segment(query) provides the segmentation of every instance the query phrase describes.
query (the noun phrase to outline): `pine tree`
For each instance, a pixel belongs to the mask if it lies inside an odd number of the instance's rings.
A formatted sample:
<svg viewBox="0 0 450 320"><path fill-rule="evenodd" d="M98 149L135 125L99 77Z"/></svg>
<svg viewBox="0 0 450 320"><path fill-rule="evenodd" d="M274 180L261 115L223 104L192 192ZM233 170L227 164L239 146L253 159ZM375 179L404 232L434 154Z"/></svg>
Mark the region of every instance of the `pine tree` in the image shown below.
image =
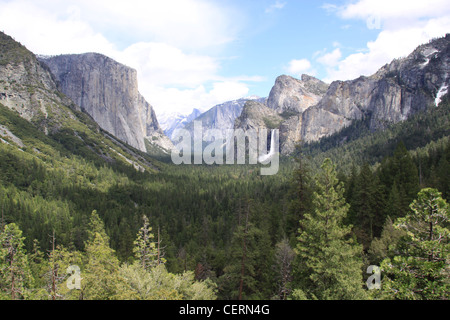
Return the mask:
<svg viewBox="0 0 450 320"><path fill-rule="evenodd" d="M362 248L350 238L351 226L345 226L343 222L349 210L349 205L345 202L343 184L338 181L335 168L330 159L326 159L323 163L321 173L315 178L317 191L313 195L313 211L309 213L300 221L301 227L299 231L298 243L296 249L298 255L296 264L299 289L310 298L323 300L332 299L361 299L365 298L362 275Z"/></svg>
<svg viewBox="0 0 450 320"><path fill-rule="evenodd" d="M1 294L6 294L5 298L13 300L23 299L27 294L32 285L33 280L29 266L28 257L24 247L24 238L20 229L15 223L4 225L4 230L0 234L0 286Z"/></svg>
<svg viewBox="0 0 450 320"><path fill-rule="evenodd" d="M365 249L369 247L373 238L380 235L384 222L384 209L385 203L382 191L382 189L377 176L373 173L368 163L365 163L362 167L360 172L356 177L352 195L350 201L351 207L354 217L353 223L355 227L359 242L363 244Z"/></svg>
<svg viewBox="0 0 450 320"><path fill-rule="evenodd" d="M137 260L138 260L140 264L143 269L148 270L158 264L158 250L156 247L155 242L151 241L154 239L154 235L151 233L152 229L149 224L149 220L145 214L143 217L143 225L137 234L137 238L134 243L133 251Z"/></svg>
<svg viewBox="0 0 450 320"><path fill-rule="evenodd" d="M304 214L310 210L311 206L312 190L310 173L310 169L301 151L301 146L299 145L295 147L298 155L295 159L295 168L293 172L289 193L291 199L292 199L289 205L289 214L286 233L289 234L295 234L295 230L298 229L298 221L302 218Z"/></svg>
<svg viewBox="0 0 450 320"><path fill-rule="evenodd" d="M450 218L450 207L437 189L427 188L420 191L417 198L410 206L411 212L403 218L399 218L395 223L395 227L408 232L402 242L398 244L396 250L399 254L392 258L385 259L380 266L387 276L383 279L383 297L398 299L448 299L450 288L448 281L448 275L444 274L449 267L450 245L450 230L447 225Z"/></svg>
<svg viewBox="0 0 450 320"><path fill-rule="evenodd" d="M221 288L224 292L223 293L227 298L240 300L261 298L262 292L267 289L263 287L267 284L265 278L268 274L263 274L267 271L266 267L268 263L267 250L270 245L267 241L267 236L256 224L256 214L250 204L251 200L245 199L243 203L238 215L238 225L233 235L230 251L230 255L228 263L224 269L224 275L222 275L220 280L222 283Z"/></svg>
<svg viewBox="0 0 450 320"><path fill-rule="evenodd" d="M438 180L438 189L442 192L444 199L450 199L450 162L448 161L446 156L444 155L440 160L438 164L437 170Z"/></svg>
<svg viewBox="0 0 450 320"><path fill-rule="evenodd" d="M88 232L88 239L85 245L86 257L87 261L84 270L82 270L82 298L89 300L107 300L114 299L117 276L117 272L119 268L119 263L114 250L109 247L109 238L105 231L104 224L96 211L92 211Z"/></svg>
<svg viewBox="0 0 450 320"><path fill-rule="evenodd" d="M386 198L388 199L387 210L386 214L394 219L400 217L404 217L409 210L409 205L414 199L420 187L418 170L410 154L406 148L403 142L400 142L395 151L393 157L388 158L383 161L380 172L380 179L382 184L384 185Z"/></svg>

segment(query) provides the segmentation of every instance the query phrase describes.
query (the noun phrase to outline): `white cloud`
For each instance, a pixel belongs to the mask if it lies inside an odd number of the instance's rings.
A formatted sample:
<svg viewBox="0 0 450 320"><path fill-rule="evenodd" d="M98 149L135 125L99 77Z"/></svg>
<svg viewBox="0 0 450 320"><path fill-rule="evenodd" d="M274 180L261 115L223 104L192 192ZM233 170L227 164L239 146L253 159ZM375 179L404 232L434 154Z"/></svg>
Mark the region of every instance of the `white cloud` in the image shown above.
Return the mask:
<svg viewBox="0 0 450 320"><path fill-rule="evenodd" d="M339 15L345 19L366 19L370 17L378 17L383 20L406 20L404 19L413 20L427 18L435 18L450 13L450 3L446 0L429 0L425 1L397 0L360 0L356 2L349 4L338 9Z"/></svg>
<svg viewBox="0 0 450 320"><path fill-rule="evenodd" d="M191 88L195 87L214 78L219 69L219 64L214 58L205 55L187 54L177 48L164 43L156 43L152 42L146 43L141 42L132 45L116 55L117 57L128 62L131 67L138 69L141 76L145 78L148 82L157 84L161 86L183 86Z"/></svg>
<svg viewBox="0 0 450 320"><path fill-rule="evenodd" d="M286 2L282 2L277 0L274 4L270 5L265 11L266 13L270 13L276 10L279 10L284 8L287 3Z"/></svg>
<svg viewBox="0 0 450 320"><path fill-rule="evenodd" d="M12 1L0 0L0 14L1 28L35 53L51 55L70 53L99 52L137 70L140 91L154 107L156 111L176 111L210 107L229 98L234 99L239 98L248 93L248 82L261 81L260 77L250 76L224 77L220 76L221 61L210 54L220 53L223 46L233 41L241 26L242 16L232 8L223 6L218 3L204 0L179 0L151 1L130 0L126 1L112 0L70 0L66 1L54 0L16 0ZM212 88L207 90L205 86Z"/></svg>
<svg viewBox="0 0 450 320"><path fill-rule="evenodd" d="M307 59L294 59L290 61L288 67L287 65L286 71L292 75L298 77L304 74L314 75L315 73L316 72L312 69L312 65L311 62Z"/></svg>
<svg viewBox="0 0 450 320"><path fill-rule="evenodd" d="M212 84L212 89L208 91L203 85L190 89L183 89L163 87L152 85L147 86L148 93L152 96L153 105L161 105L166 106L163 108L155 109L157 114L171 113L175 111L183 114L187 114L191 113L193 108L197 108L202 110L206 110L216 105L224 102L241 98L248 95L249 90L246 84L233 81L226 81L222 82L216 82Z"/></svg>
<svg viewBox="0 0 450 320"><path fill-rule="evenodd" d="M96 24L100 28L117 30L118 29L125 30L139 38L159 42L164 42L180 48L194 48L207 47L225 44L233 40L239 27L239 13L229 7L222 6L215 2L200 0L175 0L153 1L131 0L126 1L118 0L98 0L94 2L90 0L75 1L87 12L86 18Z"/></svg>
<svg viewBox="0 0 450 320"><path fill-rule="evenodd" d="M327 53L317 58L317 61L322 64L328 67L332 67L336 66L339 62L339 61L342 56L342 54L340 48L336 48L336 49L329 53Z"/></svg>
<svg viewBox="0 0 450 320"><path fill-rule="evenodd" d="M396 58L404 57L410 53L418 46L429 41L430 39L443 36L450 30L450 2L443 0L417 1L395 0L361 0L341 7L326 7L327 11L331 10L343 19L355 19L365 21L368 28L374 28L380 30L376 40L367 43L367 47L342 59L334 60L332 55L322 57L316 60L327 67L327 76L323 80L329 82L335 80L347 80L356 78L362 75L368 76L376 72L380 67ZM330 62L334 62L334 67L330 68ZM337 53L334 58L338 57Z"/></svg>
<svg viewBox="0 0 450 320"><path fill-rule="evenodd" d="M29 49L36 53L46 54L75 53L79 53L88 51L111 52L114 50L114 45L107 40L102 34L93 30L89 24L79 19L79 12L75 7L69 6L58 14L52 10L45 10L45 8L28 1L15 1L11 2L2 3L2 10L0 10L0 20L4 31L14 37Z"/></svg>

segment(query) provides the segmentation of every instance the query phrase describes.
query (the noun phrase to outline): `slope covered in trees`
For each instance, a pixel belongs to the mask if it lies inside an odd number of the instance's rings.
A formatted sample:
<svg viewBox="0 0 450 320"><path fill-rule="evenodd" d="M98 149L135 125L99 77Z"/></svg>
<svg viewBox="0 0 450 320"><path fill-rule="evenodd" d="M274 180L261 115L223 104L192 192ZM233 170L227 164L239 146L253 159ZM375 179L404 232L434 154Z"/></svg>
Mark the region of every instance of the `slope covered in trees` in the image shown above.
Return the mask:
<svg viewBox="0 0 450 320"><path fill-rule="evenodd" d="M33 139L33 148L19 149L9 137L3 137L7 143L0 144L1 170L0 192L3 260L1 287L3 298L56 299L135 299L190 298L245 299L340 298L406 298L387 290L376 297L368 294L364 281L367 277L365 270L371 264L385 266L398 250L407 250L410 240L403 240L403 233L395 228L401 220L415 212L409 207L418 197L418 192L425 187L438 188L443 202L449 198L448 163L450 159L449 137L443 136L410 152L404 143L398 143L394 152L378 149L388 155L378 163L351 162L341 167L335 164L335 159L322 161L323 154L302 153L297 162L285 160L276 176L260 176L256 166L177 166L159 163L159 172L139 172L132 166L108 164L83 156L82 148L72 145L78 151L73 154L64 147L61 137L45 136L9 111L2 108L3 123L8 123L12 133L27 144ZM69 275L64 274L69 265L78 265L83 276L82 289L69 291L65 285ZM448 261L441 260L438 270L444 274L439 295L421 295L420 298L440 299L447 296ZM317 238L319 230L326 231L316 216L337 218L329 231L335 238ZM392 138L399 141L412 125L409 121L391 128ZM17 267L12 269L6 253L11 244L18 248ZM416 284L410 278L399 284L394 269L383 269L392 281L407 288ZM151 262L143 264L143 251L152 262L157 247L164 258L164 264ZM353 142L361 146L361 154L373 147L365 135ZM351 155L348 143L332 150L345 158ZM154 281L163 281L168 287L162 293L151 288ZM449 108L447 101L434 111L440 113ZM444 236L442 250L448 253L448 237ZM334 258L339 262L326 266L320 263ZM318 285L326 276L334 285ZM347 276L343 277L340 263L348 266ZM13 270L17 270L15 285L13 290L11 279ZM205 297L194 289L208 287ZM180 279L187 281L182 289L176 289ZM440 221L440 228L448 229L448 221ZM59 270L53 278L57 286L49 286L55 270ZM431 133L440 126L430 126ZM146 225L142 220L145 215L149 221ZM320 160L325 168L317 168ZM309 260L315 256L322 256L317 260ZM342 288L350 289L346 296ZM20 126L13 126L14 121L20 122ZM55 259L68 259L57 263ZM424 117L434 117L432 112Z"/></svg>

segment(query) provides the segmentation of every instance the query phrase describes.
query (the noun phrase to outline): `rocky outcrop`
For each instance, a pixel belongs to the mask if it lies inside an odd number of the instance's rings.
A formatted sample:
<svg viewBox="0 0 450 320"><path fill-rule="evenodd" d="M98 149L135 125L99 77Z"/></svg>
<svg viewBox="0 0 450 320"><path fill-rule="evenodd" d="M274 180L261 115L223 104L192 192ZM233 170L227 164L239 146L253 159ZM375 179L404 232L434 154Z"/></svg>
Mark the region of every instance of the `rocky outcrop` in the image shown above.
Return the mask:
<svg viewBox="0 0 450 320"><path fill-rule="evenodd" d="M226 135L226 131L234 128L235 121L241 114L247 102L257 102L262 104L267 100L264 98L260 98L255 96L251 96L253 97L244 98L223 103L224 104L217 105L205 112L193 120L203 123L202 124L203 131L214 129L221 130L224 136ZM192 121L183 126L185 127L183 128L189 131L193 134L194 122Z"/></svg>
<svg viewBox="0 0 450 320"><path fill-rule="evenodd" d="M138 91L137 74L135 70L117 62L103 55L95 53L88 53L76 55L63 55L51 57L41 57L40 60L48 66L57 79L61 91L69 97L98 123L101 128L130 145L142 151L147 151L151 147L155 146L167 151L172 149L173 145L163 132L159 125L153 108Z"/></svg>
<svg viewBox="0 0 450 320"><path fill-rule="evenodd" d="M267 103L268 107L280 113L301 113L310 107L317 104L325 94L328 88L328 85L320 80L308 75L302 75L301 80L285 75L283 75L277 78L268 98Z"/></svg>
<svg viewBox="0 0 450 320"><path fill-rule="evenodd" d="M240 116L235 120L234 128L239 128L244 130L244 131L252 129L275 129L279 127L283 120L283 118L274 110L259 102L255 101L247 101L242 111Z"/></svg>
<svg viewBox="0 0 450 320"><path fill-rule="evenodd" d="M158 117L159 123L165 134L171 139L173 134L176 129L181 129L185 127L185 125L191 122L201 115L203 113L198 109L194 108L191 113L187 115L179 113L160 114Z"/></svg>
<svg viewBox="0 0 450 320"><path fill-rule="evenodd" d="M89 161L95 159L109 163L119 163L130 164L140 171L157 169L146 156L112 137L104 131L100 130L99 125L68 97L60 91L56 79L50 70L48 66L39 61L35 55L11 37L0 32L0 109L8 108L16 112L21 117L30 122L32 126L24 126L24 122L17 122L16 113L2 112L2 118L4 122L0 123L0 142L16 147L20 150L42 158L45 162L58 150L67 156L71 154L84 157ZM39 130L50 136L37 145L33 145L27 137L37 134ZM59 148L54 149L57 144Z"/></svg>
<svg viewBox="0 0 450 320"><path fill-rule="evenodd" d="M315 141L339 131L356 120L364 119L368 121L371 130L383 129L390 124L405 120L411 115L437 105L448 91L449 80L450 46L450 34L445 37L433 40L419 47L406 58L397 59L386 65L373 75L348 81L334 81L329 86L317 79L304 75L301 80L286 76L278 77L268 99L267 105L283 118L279 126L280 132L280 150L282 154L290 154L295 149L295 144L301 141ZM241 123L251 122L251 119L241 119Z"/></svg>
<svg viewBox="0 0 450 320"><path fill-rule="evenodd" d="M375 130L384 128L389 124L405 120L411 115L428 108L437 105L439 99L448 86L449 82L450 42L450 34L445 37L434 40L419 47L406 58L398 59L386 65L373 75L369 77L361 77L352 81L339 81L333 82L323 99L315 106L305 111L302 117L302 123L301 136L304 141L314 141L331 134L341 129L352 121L368 117L370 121L370 129Z"/></svg>
<svg viewBox="0 0 450 320"><path fill-rule="evenodd" d="M63 112L60 106L71 106L76 109L72 101L58 91L53 76L48 68L37 60L35 55L20 44L4 33L0 32L0 103L9 108L16 111L25 119L34 123L38 126L46 133L57 131L62 121L62 118L74 118L73 114Z"/></svg>

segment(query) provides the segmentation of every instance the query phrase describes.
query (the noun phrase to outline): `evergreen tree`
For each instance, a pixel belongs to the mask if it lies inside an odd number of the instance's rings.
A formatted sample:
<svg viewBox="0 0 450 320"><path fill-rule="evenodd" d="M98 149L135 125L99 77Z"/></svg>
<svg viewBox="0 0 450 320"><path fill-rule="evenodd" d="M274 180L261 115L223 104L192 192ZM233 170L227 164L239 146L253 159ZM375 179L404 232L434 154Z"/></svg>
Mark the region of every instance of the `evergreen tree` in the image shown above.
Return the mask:
<svg viewBox="0 0 450 320"><path fill-rule="evenodd" d="M381 165L380 180L384 186L386 197L389 199L386 214L393 218L404 217L409 210L409 205L415 198L420 187L418 170L410 154L406 148L403 142L400 142L395 150L393 157L386 158Z"/></svg>
<svg viewBox="0 0 450 320"><path fill-rule="evenodd" d="M298 255L297 260L297 273L300 290L310 298L323 300L332 299L362 299L366 297L363 289L362 272L362 248L350 237L351 227L342 224L348 212L349 205L345 202L343 184L338 182L335 167L329 158L323 162L321 173L315 178L317 191L313 195L313 211L309 213L300 221L301 225L296 251Z"/></svg>
<svg viewBox="0 0 450 320"><path fill-rule="evenodd" d="M20 229L15 223L4 225L4 229L0 234L0 292L1 296L7 299L16 300L26 298L33 281L29 265L27 253L24 248L24 238Z"/></svg>
<svg viewBox="0 0 450 320"><path fill-rule="evenodd" d="M391 259L387 257L380 266L386 275L383 281L383 291L381 296L385 298L422 300L423 299L447 299L450 289L447 272L449 267L450 231L448 224L450 217L450 207L437 189L427 188L420 191L416 200L410 205L411 211L407 216L398 219L395 224L396 228L406 231L407 234L397 246L396 250L399 254Z"/></svg>
<svg viewBox="0 0 450 320"><path fill-rule="evenodd" d="M383 228L383 230L380 237L374 238L368 251L369 260L371 265L379 265L384 259L388 258L392 258L395 254L395 249L402 237L405 236L405 231L394 227L392 219L388 217Z"/></svg>
<svg viewBox="0 0 450 320"><path fill-rule="evenodd" d="M304 214L310 210L313 188L311 185L310 169L304 156L300 145L296 145L296 152L298 155L295 159L295 167L293 171L289 194L291 201L289 205L289 215L287 223L288 227L286 231L287 234L295 234L295 230L298 229L298 221L302 218Z"/></svg>
<svg viewBox="0 0 450 320"><path fill-rule="evenodd" d="M137 260L138 260L140 264L143 269L147 270L155 266L158 262L158 252L154 242L152 241L155 236L151 233L152 229L149 224L149 220L145 214L143 217L143 224L142 228L138 232L137 238L134 243L133 251Z"/></svg>
<svg viewBox="0 0 450 320"><path fill-rule="evenodd" d="M363 244L364 248L368 249L373 238L380 235L384 222L384 218L385 202L383 197L382 188L377 177L372 171L368 163L365 163L362 167L360 172L355 179L355 184L353 188L353 193L349 201L354 218L351 224L354 224L359 242Z"/></svg>
<svg viewBox="0 0 450 320"><path fill-rule="evenodd" d="M450 151L450 147L448 147L448 151L447 152L449 156L445 156L445 155L441 158L438 164L437 170L438 182L437 184L438 190L442 191L442 192L444 199L450 200L450 163L448 159L450 159Z"/></svg>
<svg viewBox="0 0 450 320"><path fill-rule="evenodd" d="M89 300L107 300L114 299L117 276L117 272L119 268L119 263L114 250L109 247L109 238L105 231L103 222L95 210L91 214L88 232L88 239L85 245L86 259L86 263L82 272L83 276L82 287L82 298Z"/></svg>
<svg viewBox="0 0 450 320"><path fill-rule="evenodd" d="M229 261L224 270L224 274L220 278L222 292L226 298L242 300L249 299L260 299L268 295L271 290L270 283L270 273L271 264L270 257L271 253L270 250L271 246L269 236L265 231L261 224L261 208L254 208L249 204L254 201L246 199L243 203L238 215L238 225L233 235L231 244Z"/></svg>

